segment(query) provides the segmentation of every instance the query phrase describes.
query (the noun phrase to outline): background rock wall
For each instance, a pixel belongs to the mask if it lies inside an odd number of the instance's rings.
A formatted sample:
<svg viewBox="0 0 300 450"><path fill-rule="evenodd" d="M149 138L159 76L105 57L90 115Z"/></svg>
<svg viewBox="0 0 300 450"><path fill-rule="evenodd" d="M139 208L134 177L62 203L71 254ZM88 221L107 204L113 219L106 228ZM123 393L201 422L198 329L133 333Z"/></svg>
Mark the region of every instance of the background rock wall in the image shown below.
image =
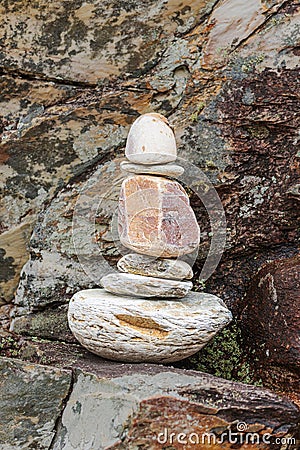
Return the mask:
<svg viewBox="0 0 300 450"><path fill-rule="evenodd" d="M90 1L76 0L51 3L42 0L10 2L3 0L0 5L1 28L0 33L0 130L1 134L0 269L1 316L4 326L8 325L8 313L14 300L14 331L53 339L72 340L66 324L66 304L77 289L96 286L79 264L72 240L72 217L76 202L84 187L88 198L93 195L93 187L88 184L91 177L96 176L101 180L97 188L104 199L96 212L96 241L107 261L114 265L120 255L109 226L116 204L117 191L108 191L121 177L118 163L122 159L126 136L131 124L140 113L156 111L166 115L174 128L179 148L179 156L189 160L206 173L219 193L227 217L227 245L221 263L204 288L222 297L238 318L245 306L244 297L255 273L266 261L292 257L298 252L299 168L298 132L299 120L299 2L295 1L260 0L184 1L165 0L141 1ZM202 232L200 251L195 270L195 282L202 290L198 277L209 247L211 230L205 208L191 192L192 204L196 210ZM76 242L84 257L90 257L85 234Z"/></svg>

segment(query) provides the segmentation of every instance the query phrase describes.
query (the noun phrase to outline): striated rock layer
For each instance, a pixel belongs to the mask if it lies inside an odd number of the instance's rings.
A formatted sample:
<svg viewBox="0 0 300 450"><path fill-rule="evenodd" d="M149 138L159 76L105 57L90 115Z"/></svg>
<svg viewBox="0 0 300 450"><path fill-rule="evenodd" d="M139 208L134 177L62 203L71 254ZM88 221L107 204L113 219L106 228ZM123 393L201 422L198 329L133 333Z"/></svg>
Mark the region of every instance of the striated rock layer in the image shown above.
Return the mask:
<svg viewBox="0 0 300 450"><path fill-rule="evenodd" d="M289 450L298 448L295 437L299 420L299 411L296 406L285 398L265 389L225 380L202 372L182 370L150 364L124 364L104 360L75 345L34 340L28 342L27 360L0 358L1 388L6 395L0 397L0 428L1 450L35 449L76 450L98 449L137 450L137 441L141 450L159 450L170 448L192 450L213 449L232 450L233 446L226 438L230 429L233 434L239 421L244 423L244 432L239 434L247 444L239 448L245 450L288 448L271 444L276 440L293 439L295 443ZM249 442L250 432L256 432L262 445ZM22 411L22 421L15 411ZM182 439L192 445L182 445ZM52 366L40 365L45 361ZM212 445L207 444L210 435Z"/></svg>
<svg viewBox="0 0 300 450"><path fill-rule="evenodd" d="M121 169L127 172L138 174L147 174L160 175L177 178L184 173L184 168L178 165L174 164L156 164L150 165L136 164L124 161L120 165Z"/></svg>
<svg viewBox="0 0 300 450"><path fill-rule="evenodd" d="M139 253L153 256L168 257L176 257L190 253L198 247L200 239L200 230L193 211L189 203L189 199L183 187L178 183L165 178L141 175L124 179L121 189L119 203L119 233L121 244Z"/></svg>
<svg viewBox="0 0 300 450"><path fill-rule="evenodd" d="M101 283L105 290L112 293L120 295L126 295L150 298L149 297L157 298L155 297L164 298L179 298L183 297L192 289L193 285L191 282L183 282L175 280L170 280L126 273L113 273L105 276L101 279Z"/></svg>
<svg viewBox="0 0 300 450"><path fill-rule="evenodd" d="M287 391L292 390L300 392L299 378L300 374L300 291L300 255L296 257L273 261L264 265L254 277L244 301L245 307L241 315L241 326L245 343L250 354L255 356L253 363L261 379L267 384Z"/></svg>
<svg viewBox="0 0 300 450"><path fill-rule="evenodd" d="M76 338L87 349L105 358L125 362L155 362L168 363L183 359L195 353L200 349L221 329L231 320L231 314L222 301L216 296L204 293L191 293L183 300L160 300L156 301L129 297L117 297L103 290L94 289L81 291L74 295L70 302L68 315L69 325Z"/></svg>
<svg viewBox="0 0 300 450"><path fill-rule="evenodd" d="M127 254L120 259L117 264L118 269L123 272L146 276L173 279L191 279L193 276L192 268L185 261L170 259L155 259L155 258L138 254Z"/></svg>

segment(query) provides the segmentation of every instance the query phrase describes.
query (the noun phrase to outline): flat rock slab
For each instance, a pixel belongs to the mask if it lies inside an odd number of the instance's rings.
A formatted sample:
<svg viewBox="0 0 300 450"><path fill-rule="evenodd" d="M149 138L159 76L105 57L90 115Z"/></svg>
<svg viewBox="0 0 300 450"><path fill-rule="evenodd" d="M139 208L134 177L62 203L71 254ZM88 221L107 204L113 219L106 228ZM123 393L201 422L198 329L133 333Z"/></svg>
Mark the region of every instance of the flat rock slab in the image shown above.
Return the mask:
<svg viewBox="0 0 300 450"><path fill-rule="evenodd" d="M181 298L186 296L193 286L192 282L183 282L176 280L170 280L132 274L126 273L115 273L104 276L101 280L101 284L106 291L119 295L124 295L148 298Z"/></svg>
<svg viewBox="0 0 300 450"><path fill-rule="evenodd" d="M143 254L160 257L176 257L193 252L198 247L200 238L200 230L194 213L190 205L189 198L186 192L178 182L161 177L146 175L137 175L125 179L122 184L119 202L119 215L118 220L120 241L126 247Z"/></svg>
<svg viewBox="0 0 300 450"><path fill-rule="evenodd" d="M210 294L191 292L185 299L167 300L150 300L137 298L116 296L100 289L93 289L77 292L70 301L68 315L69 325L74 335L83 346L94 353L112 360L127 362L156 362L167 363L183 359L197 352L221 329L230 321L232 317L230 312L219 298Z"/></svg>
<svg viewBox="0 0 300 450"><path fill-rule="evenodd" d="M118 269L123 272L152 277L156 277L170 279L191 279L193 276L193 271L189 264L181 260L169 259L155 258L139 254L127 254L120 259L117 264Z"/></svg>
<svg viewBox="0 0 300 450"><path fill-rule="evenodd" d="M207 375L194 372L177 372L171 369L164 372L152 373L152 367L148 365L147 374L136 374L107 378L102 378L86 373L78 372L73 391L62 417L62 426L53 445L54 450L101 449L137 450L137 444L141 450L184 449L194 449L203 450L211 448L231 450L235 447L225 437L223 444L208 445L206 433L215 439L223 433L228 435L228 431L236 432L237 422L245 429L241 434L246 442L247 430L256 432L261 444L251 443L239 448L250 450L280 449L272 444L277 437L288 436L289 430L292 434L299 415L298 409L285 399L281 399L270 392L250 386L230 382ZM188 441L196 436L199 440L199 446ZM263 443L263 434L269 440L270 445ZM187 445L180 444L180 439L185 439ZM206 440L201 447L201 439Z"/></svg>
<svg viewBox="0 0 300 450"><path fill-rule="evenodd" d="M30 448L39 449L48 449L54 437L56 422L63 409L63 403L67 396L71 385L72 376L70 371L23 362L7 358L0 358L0 448L6 450Z"/></svg>
<svg viewBox="0 0 300 450"><path fill-rule="evenodd" d="M127 172L139 174L149 174L167 176L175 178L181 176L184 172L184 168L178 165L174 164L170 164L150 165L147 166L142 164L136 164L124 161L120 165L121 169Z"/></svg>
<svg viewBox="0 0 300 450"><path fill-rule="evenodd" d="M236 432L238 422L243 424L245 430L240 434L245 440L251 431L257 433L261 444L251 443L241 447L250 450L287 448L281 445L263 444L263 435L272 443L277 439L293 439L297 444L289 446L290 450L300 448L295 437L299 431L300 412L292 402L265 389L229 381L199 372L151 364L124 364L104 360L91 354L79 346L56 342L34 340L27 342L31 349L32 360L24 361L0 357L1 379L1 392L5 393L0 400L0 448L4 450L22 450L26 448L65 450L107 449L110 445L119 450L136 450L137 441L142 450L161 450L165 448L208 449L214 447L202 445L201 440L205 433L217 437L223 432ZM198 436L201 445L185 445L178 443L178 438L185 439L179 433L186 433L186 440ZM51 361L52 366L36 364L37 353L43 361ZM214 448L233 449L232 445L225 439L223 445ZM74 383L69 383L72 368ZM61 406L60 399L64 399L65 406ZM44 438L51 429L50 437ZM64 397L67 388L69 396Z"/></svg>

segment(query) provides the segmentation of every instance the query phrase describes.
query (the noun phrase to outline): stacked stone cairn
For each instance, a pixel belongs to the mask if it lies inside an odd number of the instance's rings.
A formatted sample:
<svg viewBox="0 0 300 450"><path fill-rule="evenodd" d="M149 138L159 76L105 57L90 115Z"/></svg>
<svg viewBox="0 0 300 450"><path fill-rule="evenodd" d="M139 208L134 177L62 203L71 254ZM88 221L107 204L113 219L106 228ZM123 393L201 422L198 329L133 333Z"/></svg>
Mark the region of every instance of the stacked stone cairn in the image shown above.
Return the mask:
<svg viewBox="0 0 300 450"><path fill-rule="evenodd" d="M231 313L217 296L200 292L191 292L193 272L189 264L180 258L197 250L200 240L200 230L186 192L178 182L172 179L181 175L184 170L181 166L174 164L177 156L175 137L167 119L160 114L151 113L140 116L133 124L128 135L125 153L128 161L121 163L122 170L132 174L123 181L120 194L118 220L120 244L135 252L126 254L118 261L118 272L110 273L100 280L104 289L93 289L81 291L74 295L70 302L68 316L70 329L81 344L91 351L105 358L126 362L156 362L165 363L177 361L196 353L221 329L231 320Z"/></svg>

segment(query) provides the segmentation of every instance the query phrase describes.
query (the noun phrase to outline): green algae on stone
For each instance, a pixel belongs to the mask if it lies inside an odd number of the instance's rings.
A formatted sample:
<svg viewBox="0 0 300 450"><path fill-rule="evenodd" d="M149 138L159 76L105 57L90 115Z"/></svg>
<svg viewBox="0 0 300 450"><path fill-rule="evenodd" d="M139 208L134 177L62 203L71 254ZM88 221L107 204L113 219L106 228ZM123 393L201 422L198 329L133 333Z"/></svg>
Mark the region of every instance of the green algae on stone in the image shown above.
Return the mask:
<svg viewBox="0 0 300 450"><path fill-rule="evenodd" d="M54 309L47 309L43 311L39 311L24 316L18 317L14 319L14 332L30 336L41 336L50 339L55 339L61 341L73 342L75 341L69 329L67 319L66 307L62 306Z"/></svg>
<svg viewBox="0 0 300 450"><path fill-rule="evenodd" d="M195 355L184 361L184 367L211 374L228 380L241 382L249 384L261 384L255 379L253 370L250 363L245 354L242 341L240 328L237 322L234 321L222 330L201 350ZM182 367L182 362L178 364Z"/></svg>

